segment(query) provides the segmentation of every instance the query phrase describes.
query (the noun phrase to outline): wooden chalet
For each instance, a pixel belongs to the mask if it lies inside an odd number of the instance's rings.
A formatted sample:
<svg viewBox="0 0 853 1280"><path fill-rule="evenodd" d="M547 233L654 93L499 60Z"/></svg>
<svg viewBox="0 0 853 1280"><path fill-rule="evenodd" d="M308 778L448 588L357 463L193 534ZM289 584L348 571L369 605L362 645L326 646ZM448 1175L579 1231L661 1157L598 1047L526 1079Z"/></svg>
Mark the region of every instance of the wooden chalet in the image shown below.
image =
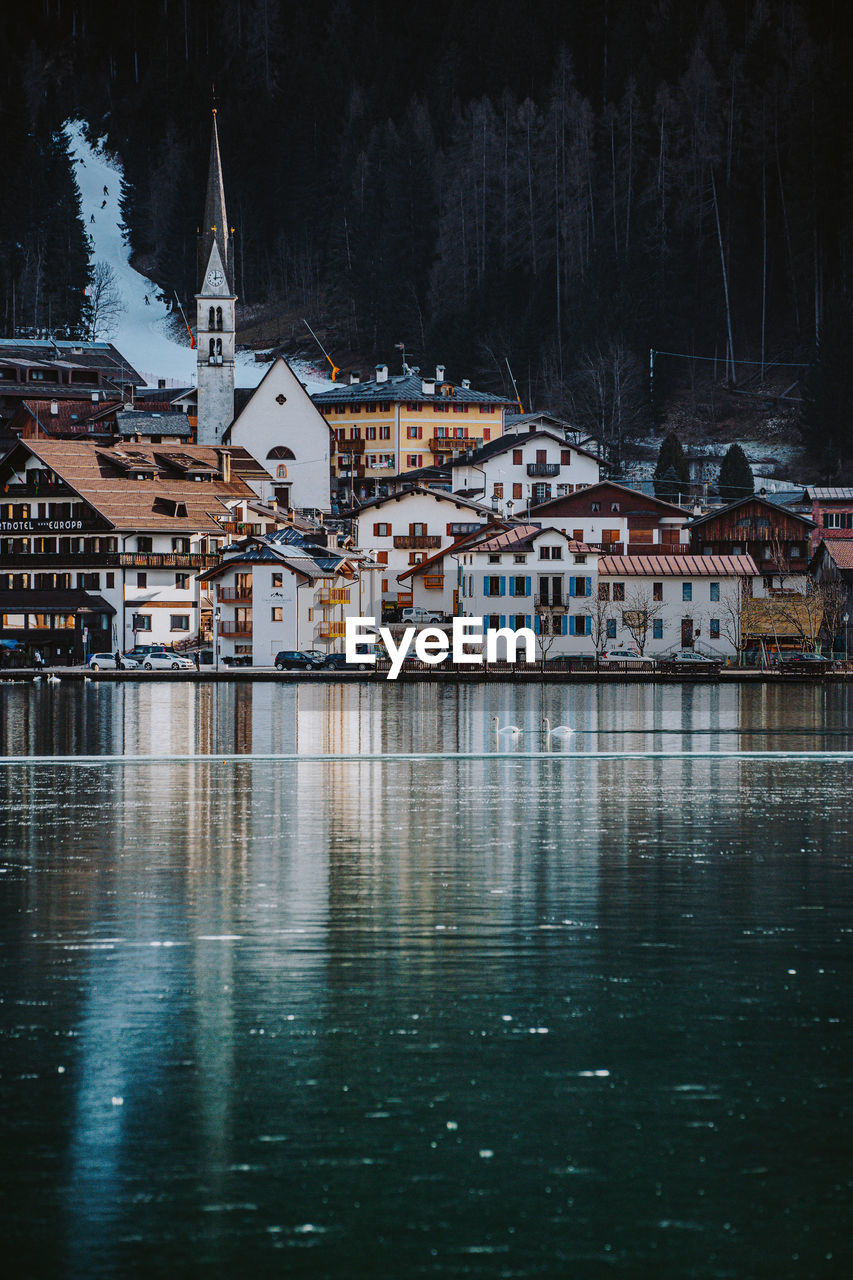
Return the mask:
<svg viewBox="0 0 853 1280"><path fill-rule="evenodd" d="M707 555L751 555L763 578L766 590L799 590L807 570L810 535L815 524L809 517L777 505L760 496L753 495L694 519L689 525L692 553Z"/></svg>

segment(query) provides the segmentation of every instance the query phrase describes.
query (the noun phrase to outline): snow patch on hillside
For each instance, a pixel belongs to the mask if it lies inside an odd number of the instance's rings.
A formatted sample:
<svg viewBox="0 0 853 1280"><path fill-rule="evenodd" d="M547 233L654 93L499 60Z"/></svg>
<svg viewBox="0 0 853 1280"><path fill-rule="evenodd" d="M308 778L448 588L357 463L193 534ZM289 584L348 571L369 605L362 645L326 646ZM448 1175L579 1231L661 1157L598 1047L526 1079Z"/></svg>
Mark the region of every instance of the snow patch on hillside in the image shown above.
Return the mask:
<svg viewBox="0 0 853 1280"><path fill-rule="evenodd" d="M124 311L108 332L98 336L109 340L152 387L159 379L164 378L168 386L185 388L196 384L196 356L185 328L177 330L170 306L159 299L157 284L136 271L130 264L120 206L123 173L120 165L86 140L82 121L68 121L64 127L72 156L92 263L105 262L112 268ZM255 360L253 352L237 352L236 384L245 387L257 386L270 364ZM310 393L328 389L331 383L313 366L291 362L295 372ZM195 321L194 312L187 317L192 325Z"/></svg>

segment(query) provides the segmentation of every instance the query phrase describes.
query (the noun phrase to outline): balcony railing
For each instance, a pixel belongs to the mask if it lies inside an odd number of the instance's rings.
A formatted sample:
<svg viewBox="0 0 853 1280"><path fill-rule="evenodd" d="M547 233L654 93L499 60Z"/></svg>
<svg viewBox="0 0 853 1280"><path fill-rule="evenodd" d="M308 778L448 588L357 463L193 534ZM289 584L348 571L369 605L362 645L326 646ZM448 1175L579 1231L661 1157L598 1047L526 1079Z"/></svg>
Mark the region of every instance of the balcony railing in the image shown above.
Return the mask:
<svg viewBox="0 0 853 1280"><path fill-rule="evenodd" d="M253 597L251 588L220 588L218 594L218 602L227 604L251 602Z"/></svg>
<svg viewBox="0 0 853 1280"><path fill-rule="evenodd" d="M345 623L341 622L321 622L315 624L315 636L322 638L344 638L346 633Z"/></svg>
<svg viewBox="0 0 853 1280"><path fill-rule="evenodd" d="M325 588L318 590L315 594L315 599L318 604L325 605L333 605L349 603L350 599L350 590L341 588Z"/></svg>
<svg viewBox="0 0 853 1280"><path fill-rule="evenodd" d="M250 637L252 634L252 620L225 620L218 623L218 633L220 637Z"/></svg>
<svg viewBox="0 0 853 1280"><path fill-rule="evenodd" d="M434 453L464 451L475 447L483 442L478 439L469 437L434 437L429 440L428 445L430 451Z"/></svg>
<svg viewBox="0 0 853 1280"><path fill-rule="evenodd" d="M439 549L441 545L441 538L437 535L398 535L393 538L394 549L408 550L431 549Z"/></svg>
<svg viewBox="0 0 853 1280"><path fill-rule="evenodd" d="M568 612L568 604L563 601L552 601L545 597L536 597L535 604L536 609L545 612L550 612L560 614Z"/></svg>
<svg viewBox="0 0 853 1280"><path fill-rule="evenodd" d="M338 453L362 454L365 450L366 442L361 439L347 439L336 442Z"/></svg>
<svg viewBox="0 0 853 1280"><path fill-rule="evenodd" d="M549 463L536 462L527 464L527 475L531 477L556 477L560 472L560 464L554 463Z"/></svg>
<svg viewBox="0 0 853 1280"><path fill-rule="evenodd" d="M84 570L88 568L136 568L147 569L166 568L202 570L214 567L219 562L216 554L161 554L90 552L83 551L76 553L18 553L1 555L3 568L60 570L65 569Z"/></svg>
<svg viewBox="0 0 853 1280"><path fill-rule="evenodd" d="M444 586L444 574L433 574L431 575L424 575L423 580L424 588L428 590L441 590Z"/></svg>

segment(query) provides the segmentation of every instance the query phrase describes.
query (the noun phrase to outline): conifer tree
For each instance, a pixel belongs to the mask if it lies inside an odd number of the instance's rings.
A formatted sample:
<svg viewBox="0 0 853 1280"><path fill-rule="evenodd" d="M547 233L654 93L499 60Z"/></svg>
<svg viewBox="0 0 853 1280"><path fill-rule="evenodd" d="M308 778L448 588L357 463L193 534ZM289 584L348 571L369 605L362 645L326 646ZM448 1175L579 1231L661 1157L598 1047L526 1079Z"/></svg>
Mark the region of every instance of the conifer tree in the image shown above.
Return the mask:
<svg viewBox="0 0 853 1280"><path fill-rule="evenodd" d="M654 475L654 486L656 496L664 501L677 502L689 492L689 469L687 459L680 441L674 432L669 432L662 442Z"/></svg>
<svg viewBox="0 0 853 1280"><path fill-rule="evenodd" d="M717 486L720 497L726 502L732 502L754 494L754 478L745 453L739 444L732 444L724 456L720 468Z"/></svg>

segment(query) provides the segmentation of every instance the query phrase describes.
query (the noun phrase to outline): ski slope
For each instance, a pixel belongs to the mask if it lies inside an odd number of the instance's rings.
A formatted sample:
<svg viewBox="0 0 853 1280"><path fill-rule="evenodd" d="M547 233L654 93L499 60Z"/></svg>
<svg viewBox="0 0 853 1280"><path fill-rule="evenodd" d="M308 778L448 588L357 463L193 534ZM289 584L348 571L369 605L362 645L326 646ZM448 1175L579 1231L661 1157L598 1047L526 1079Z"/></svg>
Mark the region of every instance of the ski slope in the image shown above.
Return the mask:
<svg viewBox="0 0 853 1280"><path fill-rule="evenodd" d="M66 121L65 131L71 151L92 264L105 261L112 268L124 310L119 319L101 336L111 342L152 387L165 378L167 386L184 388L196 385L196 356L185 328L176 329L168 306L158 299L158 285L135 270L129 262L129 249L124 239L120 200L123 177L121 166L87 141L81 121ZM256 362L252 353L237 352L235 384L245 387L256 386L270 365ZM331 384L314 366L294 364L294 370L309 392L327 390ZM186 317L194 326L195 314ZM203 205L203 193L199 193L199 206Z"/></svg>

